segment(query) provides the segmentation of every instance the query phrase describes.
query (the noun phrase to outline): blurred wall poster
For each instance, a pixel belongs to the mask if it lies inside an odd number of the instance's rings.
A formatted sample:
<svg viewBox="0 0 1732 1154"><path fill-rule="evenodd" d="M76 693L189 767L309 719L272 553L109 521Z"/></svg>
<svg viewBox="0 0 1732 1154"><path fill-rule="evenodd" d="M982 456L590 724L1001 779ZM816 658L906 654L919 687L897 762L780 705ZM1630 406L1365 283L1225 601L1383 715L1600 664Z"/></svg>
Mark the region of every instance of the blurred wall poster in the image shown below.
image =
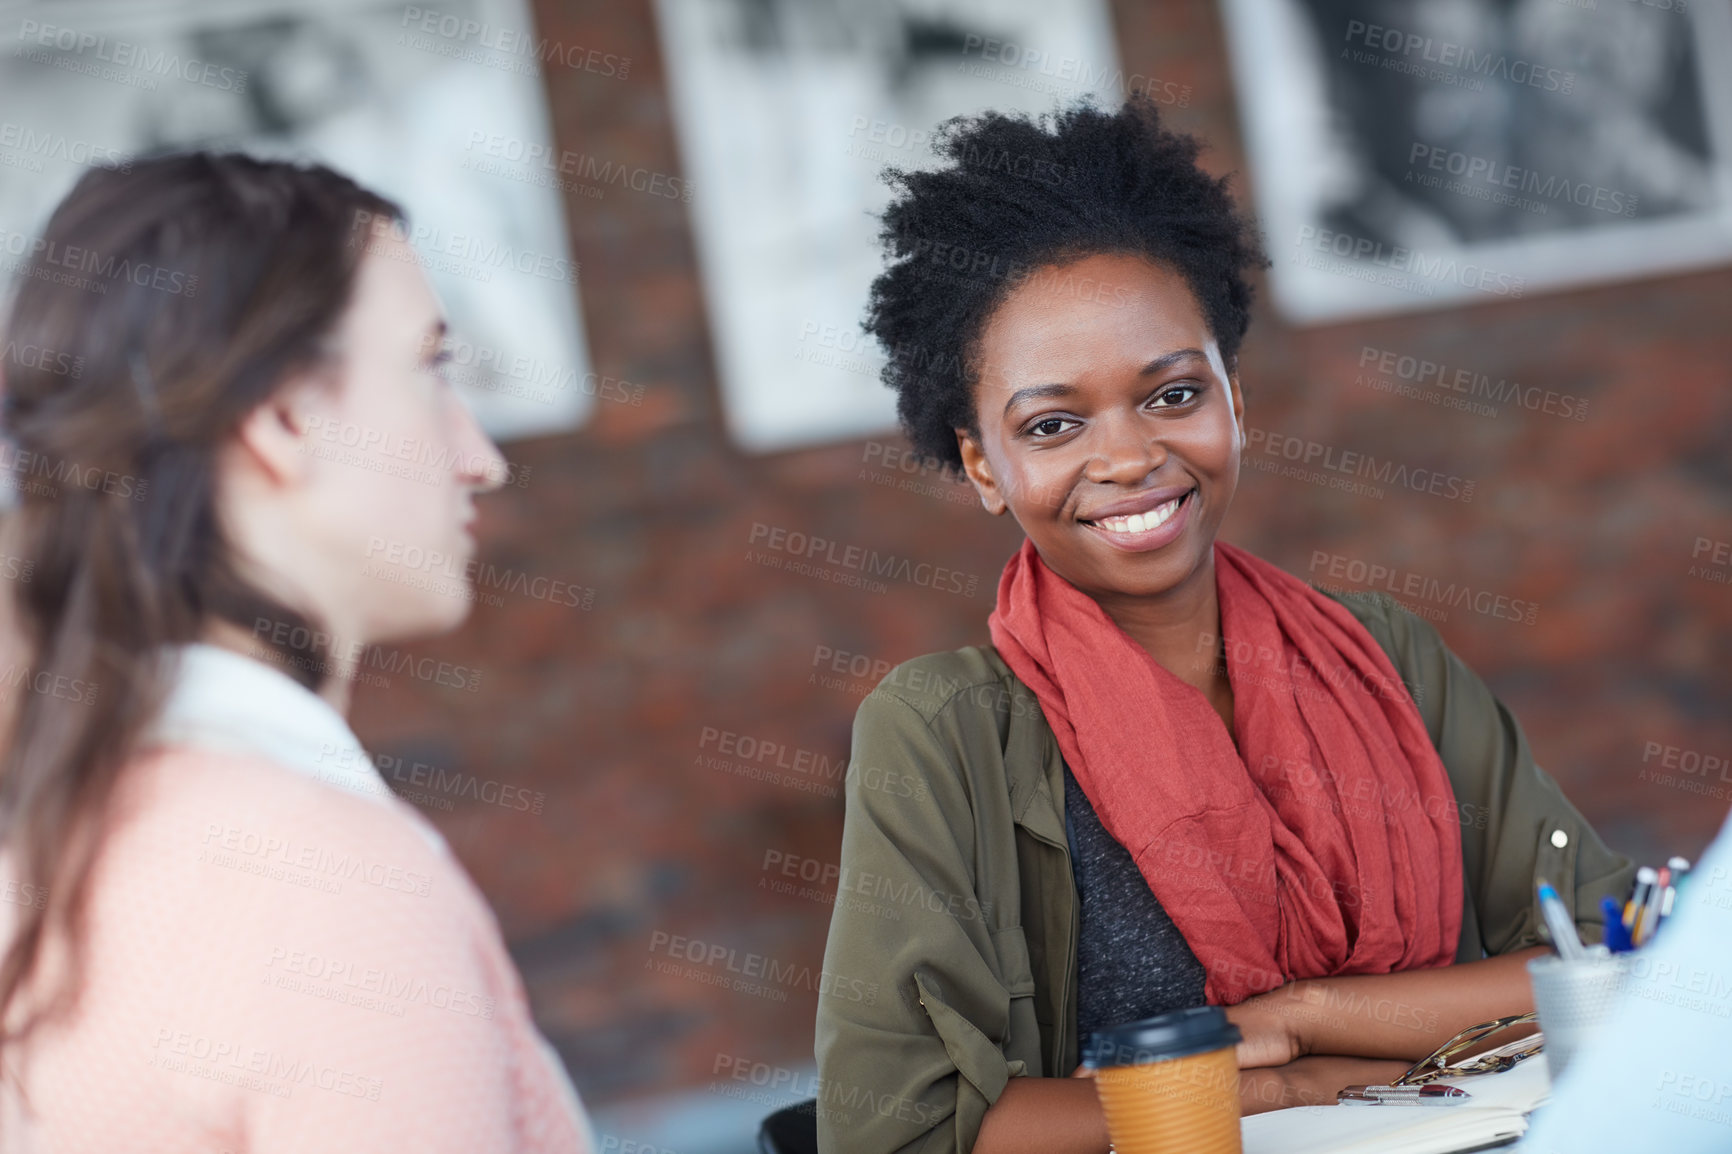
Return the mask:
<svg viewBox="0 0 1732 1154"><path fill-rule="evenodd" d="M489 432L503 439L570 429L583 420L603 388L588 367L572 260L561 211L559 166L535 162L554 154L539 71L572 57L537 38L526 0L439 0L436 7L375 0L58 0L0 7L0 260L15 274L51 209L87 166L164 148L202 146L329 163L405 206L413 239L453 324L451 372ZM618 192L601 186L574 191L589 200Z"/></svg>
<svg viewBox="0 0 1732 1154"><path fill-rule="evenodd" d="M1301 323L1515 298L1534 292L1715 264L1732 259L1732 11L1721 0L1223 0L1257 201L1271 256L1273 297L1284 315Z"/></svg>
<svg viewBox="0 0 1732 1154"><path fill-rule="evenodd" d="M871 282L882 267L876 216L889 198L879 170L929 166L931 133L944 119L990 109L1042 113L1089 95L1112 107L1132 88L1168 104L1189 100L1189 90L1164 78L1122 72L1105 0L675 0L657 0L659 23L685 169L694 189L691 204L727 422L734 441L751 451L771 451L868 435L895 427L894 395L878 380L884 357L860 327Z"/></svg>

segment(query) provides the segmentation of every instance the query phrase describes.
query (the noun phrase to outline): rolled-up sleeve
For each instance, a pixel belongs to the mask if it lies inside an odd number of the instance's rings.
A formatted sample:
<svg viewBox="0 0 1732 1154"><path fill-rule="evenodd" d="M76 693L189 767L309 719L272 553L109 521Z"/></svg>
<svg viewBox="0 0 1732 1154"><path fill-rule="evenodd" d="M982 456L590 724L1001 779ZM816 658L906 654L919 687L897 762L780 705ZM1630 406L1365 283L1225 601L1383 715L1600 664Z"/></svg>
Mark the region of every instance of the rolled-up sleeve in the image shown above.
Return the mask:
<svg viewBox="0 0 1732 1154"><path fill-rule="evenodd" d="M824 995L818 1003L816 1046L821 1088L818 1105L819 1147L828 1154L888 1154L893 1151L969 1151L976 1139L984 1113L1025 1063L1006 1059L1012 997L1033 993L1027 972L1008 974L1002 958L1027 955L1013 914L1007 927L978 899L972 802L959 767L967 752L954 732L940 735L913 704L881 689L865 699L857 715L847 785L840 882L825 954L825 970L835 976L869 976L879 984L878 997L869 1001Z"/></svg>

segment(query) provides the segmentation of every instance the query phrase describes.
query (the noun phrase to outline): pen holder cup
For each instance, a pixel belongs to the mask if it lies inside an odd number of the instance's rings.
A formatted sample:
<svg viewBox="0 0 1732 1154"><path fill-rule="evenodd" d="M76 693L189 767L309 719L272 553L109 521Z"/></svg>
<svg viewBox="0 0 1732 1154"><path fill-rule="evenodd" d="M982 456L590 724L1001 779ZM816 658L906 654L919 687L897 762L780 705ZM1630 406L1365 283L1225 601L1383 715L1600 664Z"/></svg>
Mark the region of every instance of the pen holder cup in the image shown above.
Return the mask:
<svg viewBox="0 0 1732 1154"><path fill-rule="evenodd" d="M1552 955L1531 959L1527 964L1550 1076L1554 1081L1561 1076L1575 1053L1610 1015L1629 967L1629 954L1597 954L1579 960L1566 960Z"/></svg>
<svg viewBox="0 0 1732 1154"><path fill-rule="evenodd" d="M1242 1035L1218 1006L1187 1009L1090 1033L1084 1045L1083 1064L1096 1071L1095 1079L1114 1149L1120 1154L1237 1154L1241 1153L1240 1102L1235 1047Z"/></svg>

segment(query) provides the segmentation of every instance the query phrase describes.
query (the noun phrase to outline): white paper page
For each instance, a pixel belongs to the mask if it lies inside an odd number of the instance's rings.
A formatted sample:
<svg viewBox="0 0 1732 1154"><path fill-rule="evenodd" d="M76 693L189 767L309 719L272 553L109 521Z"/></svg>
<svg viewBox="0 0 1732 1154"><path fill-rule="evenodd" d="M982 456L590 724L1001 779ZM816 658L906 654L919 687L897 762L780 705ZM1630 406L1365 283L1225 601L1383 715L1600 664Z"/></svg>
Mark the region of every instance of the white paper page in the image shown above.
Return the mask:
<svg viewBox="0 0 1732 1154"><path fill-rule="evenodd" d="M1471 1093L1471 1106L1501 1106L1530 1113L1549 1098L1550 1079L1546 1056L1543 1052L1521 1062L1510 1070L1497 1074L1444 1079L1439 1080L1459 1087Z"/></svg>
<svg viewBox="0 0 1732 1154"><path fill-rule="evenodd" d="M1243 1154L1443 1154L1478 1147L1525 1132L1525 1116L1549 1096L1549 1075L1543 1052L1500 1074L1444 1079L1472 1094L1469 1106L1329 1106L1293 1108L1251 1116L1242 1120Z"/></svg>
<svg viewBox="0 0 1732 1154"><path fill-rule="evenodd" d="M1324 1106L1302 1107L1265 1113L1242 1119L1243 1154L1448 1154L1519 1136L1527 1127L1521 1112L1503 1107L1469 1107Z"/></svg>

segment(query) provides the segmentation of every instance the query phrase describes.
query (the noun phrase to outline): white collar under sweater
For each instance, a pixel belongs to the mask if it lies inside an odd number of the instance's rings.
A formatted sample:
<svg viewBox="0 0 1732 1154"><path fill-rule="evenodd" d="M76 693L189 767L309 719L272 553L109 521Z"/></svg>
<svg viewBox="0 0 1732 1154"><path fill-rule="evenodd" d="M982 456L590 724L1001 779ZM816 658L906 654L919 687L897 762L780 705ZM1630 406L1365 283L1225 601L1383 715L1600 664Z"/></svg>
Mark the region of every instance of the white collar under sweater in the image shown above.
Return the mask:
<svg viewBox="0 0 1732 1154"><path fill-rule="evenodd" d="M343 716L327 701L279 670L239 653L203 642L175 647L174 683L161 711L145 735L148 742L258 755L332 786L384 804L394 795ZM449 852L443 837L423 818L414 823L439 850Z"/></svg>

